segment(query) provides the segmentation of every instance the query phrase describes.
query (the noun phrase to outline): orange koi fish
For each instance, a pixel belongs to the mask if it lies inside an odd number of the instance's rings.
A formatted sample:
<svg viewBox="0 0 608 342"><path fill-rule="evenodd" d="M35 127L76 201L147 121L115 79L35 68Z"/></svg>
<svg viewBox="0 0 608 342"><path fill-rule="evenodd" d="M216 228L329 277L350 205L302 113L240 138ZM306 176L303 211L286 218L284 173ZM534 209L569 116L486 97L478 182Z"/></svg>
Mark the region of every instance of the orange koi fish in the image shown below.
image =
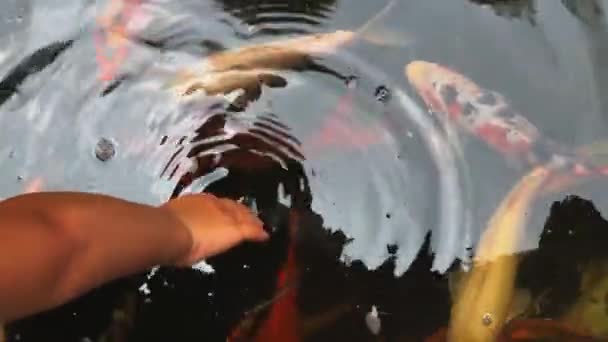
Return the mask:
<svg viewBox="0 0 608 342"><path fill-rule="evenodd" d="M96 57L99 68L99 78L103 81L109 81L113 79L121 66L125 61L128 56L127 35L127 24L133 18L141 4L141 0L111 0L103 14L98 17L97 21L99 26L95 32L94 36L96 52Z"/></svg>
<svg viewBox="0 0 608 342"><path fill-rule="evenodd" d="M415 61L408 64L404 70L406 77L429 109L442 115L442 119L455 124L460 130L478 138L494 150L508 157L522 160L534 166L550 163L568 171L572 175L579 176L608 175L608 168L604 165L595 165L573 150L563 146L541 134L537 127L512 107L503 96L491 90L483 89L466 77L442 65L424 61Z"/></svg>

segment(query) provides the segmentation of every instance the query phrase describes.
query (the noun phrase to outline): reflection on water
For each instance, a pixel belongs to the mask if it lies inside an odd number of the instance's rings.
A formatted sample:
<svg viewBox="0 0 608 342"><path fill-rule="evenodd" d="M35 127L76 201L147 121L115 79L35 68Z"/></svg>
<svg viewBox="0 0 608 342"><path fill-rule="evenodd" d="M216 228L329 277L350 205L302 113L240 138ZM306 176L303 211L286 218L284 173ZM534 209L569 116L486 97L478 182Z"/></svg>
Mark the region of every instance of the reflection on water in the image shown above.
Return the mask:
<svg viewBox="0 0 608 342"><path fill-rule="evenodd" d="M128 52L106 80L99 77L98 12L90 2L75 0L66 4L35 1L5 6L14 17L0 36L7 46L0 59L0 158L3 162L2 198L31 189L97 191L155 205L184 193L206 191L239 200L255 209L274 236L266 245L247 244L207 261L214 271L184 270L165 268L112 283L58 309L8 325L9 341L192 341L196 340L319 341L436 341L495 337L499 340L583 340L584 336L606 337L606 245L608 225L597 210L605 205L602 177L590 179L557 172L551 183L538 191L521 177L538 164L513 165L511 160L487 147L497 135L474 136L442 120L442 113L428 113L419 106L432 105L404 76L404 66L414 60L426 60L455 68L485 89L494 89L533 126L579 156L577 148L605 138L606 39L602 1L456 1L394 2L377 20L399 30L385 40L340 32L289 41L303 34L332 32L355 26L378 13L378 8L349 1L144 1L124 27L114 27L124 35L101 41ZM456 112L463 115L475 110L512 119L506 111L492 111L487 92ZM583 148L590 163L606 166L604 144ZM448 105L460 95L433 84ZM488 262L483 257L501 250L508 255ZM456 305L472 295L474 305ZM388 44L397 36L408 44ZM66 24L53 30L57 17Z"/></svg>
<svg viewBox="0 0 608 342"><path fill-rule="evenodd" d="M513 18L524 19L533 24L537 23L535 17L537 12L535 0L509 0L505 1L471 0L469 1L491 8L496 15L508 18Z"/></svg>
<svg viewBox="0 0 608 342"><path fill-rule="evenodd" d="M322 26L332 14L336 5L336 0L311 0L299 1L257 0L253 1L239 0L214 0L228 13L238 18L245 24L249 26L247 36L298 34L310 33L318 31L317 26Z"/></svg>

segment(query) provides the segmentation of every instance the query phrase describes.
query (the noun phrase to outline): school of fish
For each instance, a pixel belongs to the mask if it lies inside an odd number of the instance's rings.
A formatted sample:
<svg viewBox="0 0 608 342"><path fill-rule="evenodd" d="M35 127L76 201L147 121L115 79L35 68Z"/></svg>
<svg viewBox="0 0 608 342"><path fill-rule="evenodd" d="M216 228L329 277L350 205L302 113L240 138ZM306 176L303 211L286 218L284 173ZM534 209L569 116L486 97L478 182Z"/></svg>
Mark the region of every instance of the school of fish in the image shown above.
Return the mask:
<svg viewBox="0 0 608 342"><path fill-rule="evenodd" d="M430 111L438 114L445 123L456 126L461 132L475 137L508 159L517 159L547 176L546 167L556 169L570 177L597 175L608 175L608 167L591 163L581 155L544 136L531 122L513 108L501 94L482 88L464 76L442 65L424 61L413 61L404 68L404 75ZM220 52L207 57L197 68L182 69L168 85L177 97L205 95L210 96L223 96L236 91L241 93L234 102L233 109L244 110L250 102L258 100L264 87L281 88L286 86L286 80L279 74L283 71L304 69L333 74L316 61L320 55L332 53L336 49L354 40L358 36L353 31L338 31L333 33L312 35ZM288 287L288 279L296 278L298 271L293 243L289 244L288 258L279 274L276 289L285 292L270 304L266 318L253 334L245 328L252 318L248 317L231 334L227 341L249 340L260 341L280 340L289 342L300 341L296 289ZM516 263L509 258L496 265L473 272L456 302L464 301L471 296L478 296L478 311L493 305L499 319L507 314L505 303L509 303ZM348 89L317 134L304 141L316 151L322 151L321 145L333 145L351 148L377 144L381 142L373 128L362 128L355 132L346 132L340 123L347 119L354 101L353 94ZM464 302L455 306L451 325L441 337L429 337L429 341L454 341L466 339L472 341L517 340L496 330L486 330L470 323L471 308ZM508 227L515 216L521 221L523 212L528 209L534 194L547 177L535 181L534 186L523 184L510 201L520 201L519 206L499 209L489 231L507 236L510 242L518 238ZM495 242L487 242L480 247L480 252L496 249ZM502 279L500 287L495 287L495 279ZM486 282L475 282L476 277Z"/></svg>

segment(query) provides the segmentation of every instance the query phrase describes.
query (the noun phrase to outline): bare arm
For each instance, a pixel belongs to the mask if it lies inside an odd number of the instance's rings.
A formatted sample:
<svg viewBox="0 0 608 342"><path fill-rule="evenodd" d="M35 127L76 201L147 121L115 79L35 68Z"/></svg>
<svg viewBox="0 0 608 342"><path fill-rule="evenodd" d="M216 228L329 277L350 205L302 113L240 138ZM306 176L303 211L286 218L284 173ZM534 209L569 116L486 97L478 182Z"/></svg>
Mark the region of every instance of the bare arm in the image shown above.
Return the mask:
<svg viewBox="0 0 608 342"><path fill-rule="evenodd" d="M142 271L156 265L185 265L212 254L218 253L245 239L262 240L267 237L261 229L261 223L251 218L250 214L236 204L207 195L181 199L174 205L155 207L134 203L103 195L79 193L58 192L22 195L0 202L0 276L0 321L15 319L59 305L111 280ZM248 228L232 234L227 233L235 226ZM235 219L233 214L240 211L241 220ZM205 249L200 248L206 240Z"/></svg>

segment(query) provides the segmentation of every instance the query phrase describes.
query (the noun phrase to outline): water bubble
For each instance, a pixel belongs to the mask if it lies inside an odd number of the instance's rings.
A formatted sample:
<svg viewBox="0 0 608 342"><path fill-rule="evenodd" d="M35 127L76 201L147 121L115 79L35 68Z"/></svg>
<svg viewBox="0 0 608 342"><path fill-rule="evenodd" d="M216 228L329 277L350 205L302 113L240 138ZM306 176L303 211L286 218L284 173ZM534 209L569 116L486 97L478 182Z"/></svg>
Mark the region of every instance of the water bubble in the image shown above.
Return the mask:
<svg viewBox="0 0 608 342"><path fill-rule="evenodd" d="M375 305L372 305L370 312L367 313L365 319L366 324L371 333L375 335L378 335L381 329L381 322L377 308Z"/></svg>
<svg viewBox="0 0 608 342"><path fill-rule="evenodd" d="M482 324L485 326L489 326L493 323L493 319L491 314L489 313L485 313L482 318Z"/></svg>
<svg viewBox="0 0 608 342"><path fill-rule="evenodd" d="M385 103L389 101L391 97L391 93L389 89L385 86L384 85L380 85L380 86L376 88L374 95L377 100L381 102Z"/></svg>
<svg viewBox="0 0 608 342"><path fill-rule="evenodd" d="M143 283L139 288L139 292L146 296L150 294L151 292L149 288L147 283Z"/></svg>
<svg viewBox="0 0 608 342"><path fill-rule="evenodd" d="M95 150L95 154L97 158L101 161L107 161L115 156L116 150L113 142L106 138L100 138L96 145Z"/></svg>

